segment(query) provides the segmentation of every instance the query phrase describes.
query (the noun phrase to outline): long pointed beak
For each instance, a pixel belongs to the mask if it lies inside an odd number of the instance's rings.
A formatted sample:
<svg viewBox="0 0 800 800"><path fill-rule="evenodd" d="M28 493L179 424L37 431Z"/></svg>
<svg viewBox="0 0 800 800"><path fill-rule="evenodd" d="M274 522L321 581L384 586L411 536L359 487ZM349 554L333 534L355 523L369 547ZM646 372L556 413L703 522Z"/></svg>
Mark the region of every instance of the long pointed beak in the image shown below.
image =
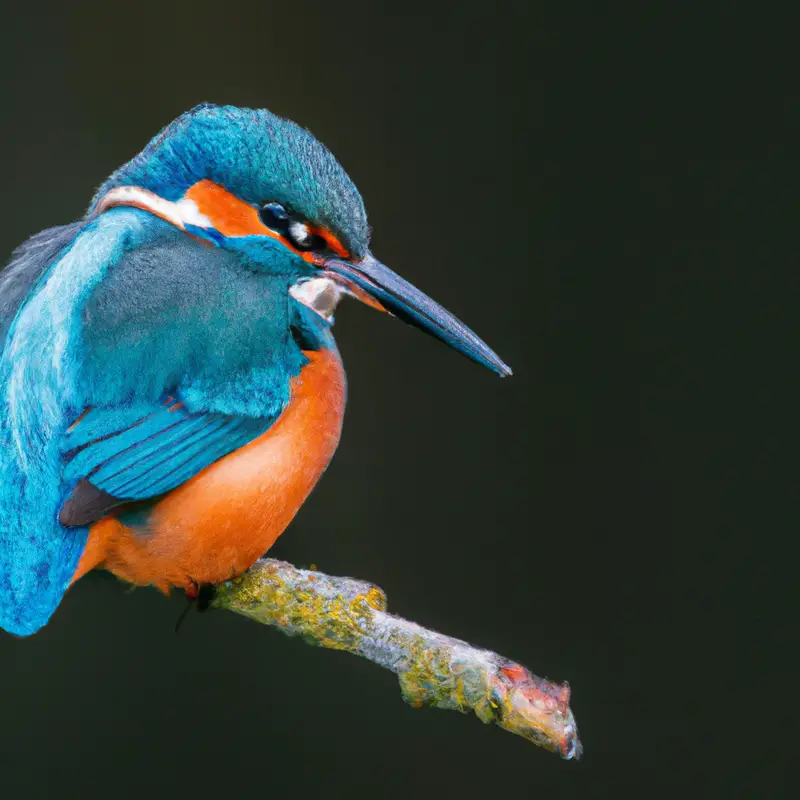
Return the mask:
<svg viewBox="0 0 800 800"><path fill-rule="evenodd" d="M477 335L440 305L370 255L360 261L353 263L336 258L325 261L324 268L331 276L350 287L358 289L356 296L363 293L389 313L439 339L473 360L492 370L502 377L511 376L512 370Z"/></svg>

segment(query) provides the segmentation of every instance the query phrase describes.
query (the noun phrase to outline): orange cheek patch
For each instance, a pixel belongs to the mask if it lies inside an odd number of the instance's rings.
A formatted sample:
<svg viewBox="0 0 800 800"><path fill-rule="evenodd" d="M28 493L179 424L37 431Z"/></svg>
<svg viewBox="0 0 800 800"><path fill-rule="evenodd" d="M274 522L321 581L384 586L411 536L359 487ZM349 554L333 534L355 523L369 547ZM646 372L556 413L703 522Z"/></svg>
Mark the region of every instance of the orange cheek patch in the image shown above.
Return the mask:
<svg viewBox="0 0 800 800"><path fill-rule="evenodd" d="M224 236L270 236L307 261L314 262L314 256L310 253L305 253L294 247L279 234L264 225L255 208L213 181L205 180L197 183L184 195L184 199L193 201L201 215L208 217L215 228ZM349 258L350 254L335 235L325 228L311 228L311 232L321 236L333 252L341 258Z"/></svg>
<svg viewBox="0 0 800 800"><path fill-rule="evenodd" d="M258 212L254 207L240 199L217 184L209 180L203 180L193 185L185 194L185 199L193 201L197 207L199 213L209 218L215 229L225 236L233 237L253 235L263 235L280 238L276 233L265 226L260 220Z"/></svg>
<svg viewBox="0 0 800 800"><path fill-rule="evenodd" d="M269 236L279 241L290 250L312 264L316 259L312 253L299 251L283 237L262 223L257 209L237 197L223 187L209 180L204 180L195 184L186 192L184 199L193 201L199 213L208 218L218 232L227 237L236 237L252 235ZM343 258L349 258L349 254L335 235L323 228L311 227L311 232L322 237L333 252Z"/></svg>

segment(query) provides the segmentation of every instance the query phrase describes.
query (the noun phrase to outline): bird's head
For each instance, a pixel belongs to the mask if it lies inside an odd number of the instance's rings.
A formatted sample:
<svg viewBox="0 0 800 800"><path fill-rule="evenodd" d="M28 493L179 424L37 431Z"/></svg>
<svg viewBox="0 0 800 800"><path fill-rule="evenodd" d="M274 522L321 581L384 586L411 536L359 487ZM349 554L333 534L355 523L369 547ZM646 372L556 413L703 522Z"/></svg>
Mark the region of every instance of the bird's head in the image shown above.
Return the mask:
<svg viewBox="0 0 800 800"><path fill-rule="evenodd" d="M267 111L204 105L185 113L156 136L139 155L115 172L96 194L89 212L92 216L121 205L138 207L159 216L199 240L238 254L245 268L283 276L301 301L309 295L302 290L320 279L435 336L471 358L504 376L511 372L505 363L478 337L450 313L374 258L369 249L369 230L364 204L358 191L335 157L306 130Z"/></svg>

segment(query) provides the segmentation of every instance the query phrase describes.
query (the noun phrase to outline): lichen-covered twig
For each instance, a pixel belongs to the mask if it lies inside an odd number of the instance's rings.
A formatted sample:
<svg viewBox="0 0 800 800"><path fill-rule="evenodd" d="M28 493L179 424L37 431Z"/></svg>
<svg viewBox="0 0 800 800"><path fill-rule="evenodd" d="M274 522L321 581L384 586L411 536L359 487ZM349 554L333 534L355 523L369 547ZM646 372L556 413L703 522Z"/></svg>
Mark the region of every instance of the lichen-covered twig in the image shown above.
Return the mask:
<svg viewBox="0 0 800 800"><path fill-rule="evenodd" d="M380 588L356 579L335 577L311 570L304 570L275 559L262 559L243 575L218 587L212 605L238 613L261 623L276 627L290 635L301 635L308 643L357 654L397 673L405 700L415 707L430 706L474 713L481 721L494 723L568 759L578 757L582 751L569 702L569 687L538 678L527 669L496 654L419 626L386 612L386 596Z"/></svg>

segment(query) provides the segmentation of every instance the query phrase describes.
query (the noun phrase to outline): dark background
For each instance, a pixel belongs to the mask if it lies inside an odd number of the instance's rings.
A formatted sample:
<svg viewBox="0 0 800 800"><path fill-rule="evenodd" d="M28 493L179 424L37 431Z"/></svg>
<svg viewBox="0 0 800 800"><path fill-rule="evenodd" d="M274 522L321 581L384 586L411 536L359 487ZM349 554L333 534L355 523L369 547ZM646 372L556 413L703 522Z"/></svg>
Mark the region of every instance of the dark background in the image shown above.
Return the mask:
<svg viewBox="0 0 800 800"><path fill-rule="evenodd" d="M519 660L541 675L570 681L586 757L570 763L469 717L405 706L393 676L350 656L314 649L229 614L192 615L178 636L171 631L184 602L93 574L70 592L49 626L29 641L0 636L0 794L17 796L338 797L779 797L786 791L781 763L758 775L754 754L781 755L782 689L768 638L788 604L790 585L777 577L794 529L778 509L794 482L774 468L790 429L779 420L796 362L777 349L797 336L791 323L796 294L790 225L798 211L794 149L800 116L788 21L759 19L742 4L468 3L206 3L7 4L0 29L3 254L39 229L80 217L96 186L172 118L201 100L269 108L308 127L336 153L367 200L377 255L471 324L516 370L503 382L411 330L349 302L339 312L336 333L348 370L350 397L342 447L323 481L273 553L296 563L373 580L387 591L393 612Z"/></svg>

